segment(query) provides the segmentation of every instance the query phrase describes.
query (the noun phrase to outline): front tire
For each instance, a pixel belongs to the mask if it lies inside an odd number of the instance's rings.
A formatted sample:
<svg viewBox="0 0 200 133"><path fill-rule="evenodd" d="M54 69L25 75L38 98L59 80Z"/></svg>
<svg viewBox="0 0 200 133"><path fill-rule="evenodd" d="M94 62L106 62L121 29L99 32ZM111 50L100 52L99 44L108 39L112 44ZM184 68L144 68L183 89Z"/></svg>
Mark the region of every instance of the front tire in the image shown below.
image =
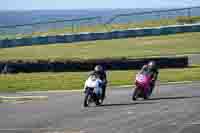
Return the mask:
<svg viewBox="0 0 200 133"><path fill-rule="evenodd" d="M137 100L139 91L138 92L138 88L135 88L135 89L132 96L132 100L135 101Z"/></svg>
<svg viewBox="0 0 200 133"><path fill-rule="evenodd" d="M84 101L84 107L88 107L89 103L89 101L91 98L90 94L88 92L85 94Z"/></svg>

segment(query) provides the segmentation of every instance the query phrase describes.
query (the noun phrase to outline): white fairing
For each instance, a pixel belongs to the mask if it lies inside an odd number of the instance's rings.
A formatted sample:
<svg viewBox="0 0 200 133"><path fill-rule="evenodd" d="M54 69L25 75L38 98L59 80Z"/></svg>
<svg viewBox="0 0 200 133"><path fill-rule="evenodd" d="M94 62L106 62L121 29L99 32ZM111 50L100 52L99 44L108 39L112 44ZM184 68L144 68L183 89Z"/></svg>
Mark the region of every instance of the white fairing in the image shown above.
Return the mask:
<svg viewBox="0 0 200 133"><path fill-rule="evenodd" d="M85 88L89 87L90 88L94 88L94 90L98 95L99 93L102 94L102 87L101 89L100 84L103 82L98 78L96 78L92 76L91 76L86 80L85 84Z"/></svg>

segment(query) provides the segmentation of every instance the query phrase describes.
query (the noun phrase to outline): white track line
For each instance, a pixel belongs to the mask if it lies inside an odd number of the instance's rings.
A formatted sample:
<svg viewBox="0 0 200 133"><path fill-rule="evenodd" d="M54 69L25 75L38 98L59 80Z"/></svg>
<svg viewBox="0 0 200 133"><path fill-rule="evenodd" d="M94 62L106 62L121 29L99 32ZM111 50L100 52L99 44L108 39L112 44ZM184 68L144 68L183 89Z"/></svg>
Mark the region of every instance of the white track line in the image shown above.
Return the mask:
<svg viewBox="0 0 200 133"><path fill-rule="evenodd" d="M77 92L81 92L84 90L54 90L52 91L37 91L23 92L17 92L18 94L22 93L20 94L27 94L42 93L68 93ZM192 83L195 81L181 81L179 82L174 82L160 83L157 84L161 85L166 85L181 84ZM134 87L134 85L123 85L121 86L112 86L107 88L127 88Z"/></svg>

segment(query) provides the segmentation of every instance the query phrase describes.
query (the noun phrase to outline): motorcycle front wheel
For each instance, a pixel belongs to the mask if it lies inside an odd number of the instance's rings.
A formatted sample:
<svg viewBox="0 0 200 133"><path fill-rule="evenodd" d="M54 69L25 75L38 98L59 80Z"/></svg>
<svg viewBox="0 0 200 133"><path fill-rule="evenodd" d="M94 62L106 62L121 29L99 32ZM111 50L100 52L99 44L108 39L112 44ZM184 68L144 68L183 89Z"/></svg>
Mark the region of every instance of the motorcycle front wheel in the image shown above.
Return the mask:
<svg viewBox="0 0 200 133"><path fill-rule="evenodd" d="M132 99L134 101L136 101L138 97L139 93L139 92L138 88L135 88L133 92Z"/></svg>
<svg viewBox="0 0 200 133"><path fill-rule="evenodd" d="M91 98L91 96L88 92L85 94L84 101L84 107L88 107L89 103L90 104L92 96Z"/></svg>

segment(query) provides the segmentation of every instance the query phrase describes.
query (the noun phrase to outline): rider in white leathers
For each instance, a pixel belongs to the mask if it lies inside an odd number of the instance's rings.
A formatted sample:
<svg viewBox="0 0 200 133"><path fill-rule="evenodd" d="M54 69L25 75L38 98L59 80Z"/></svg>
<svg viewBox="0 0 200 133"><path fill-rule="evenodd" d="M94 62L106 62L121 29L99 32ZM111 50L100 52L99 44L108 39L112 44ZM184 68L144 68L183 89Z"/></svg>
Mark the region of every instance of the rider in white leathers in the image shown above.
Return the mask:
<svg viewBox="0 0 200 133"><path fill-rule="evenodd" d="M94 88L95 93L99 95L100 97L102 94L102 90L101 83L102 85L102 80L99 79L101 78L99 78L95 75L90 75L88 79L86 81L84 87L84 91L86 91L87 87L92 88Z"/></svg>

